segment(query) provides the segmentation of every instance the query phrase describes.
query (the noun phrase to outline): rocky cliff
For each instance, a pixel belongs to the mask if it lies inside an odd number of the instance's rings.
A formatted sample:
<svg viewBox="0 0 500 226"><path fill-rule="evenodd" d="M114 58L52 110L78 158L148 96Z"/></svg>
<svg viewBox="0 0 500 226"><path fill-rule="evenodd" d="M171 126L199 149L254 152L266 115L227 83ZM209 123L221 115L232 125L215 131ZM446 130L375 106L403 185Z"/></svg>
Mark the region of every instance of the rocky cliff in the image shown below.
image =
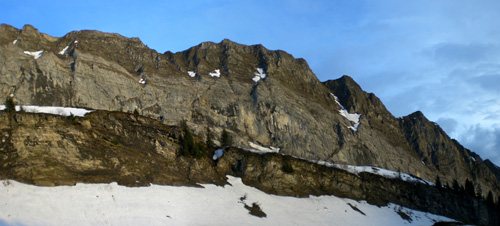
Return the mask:
<svg viewBox="0 0 500 226"><path fill-rule="evenodd" d="M180 138L184 135L178 127L164 125L157 120L146 117L120 112L97 111L89 114L82 118L20 112L16 113L0 111L0 120L7 123L0 124L0 179L11 179L43 186L64 185L73 185L79 182L94 183L107 183L115 181L126 186L147 186L151 183L169 185L198 186L197 183L214 183L220 185L226 184L226 175L240 176L245 183L271 194L304 197L311 195L333 195L366 201L381 206L394 203L410 208L447 216L464 222L485 225L497 225L499 221L497 210L485 201L456 190L441 188L414 181L406 181L396 178L389 178L365 172L356 174L350 173L341 168L327 166L289 156L275 153L259 154L236 148L226 148L220 158L215 161L211 158L215 150L208 150L198 158L183 157L179 155ZM195 136L195 142L204 143L203 139Z"/></svg>
<svg viewBox="0 0 500 226"><path fill-rule="evenodd" d="M375 95L366 93L348 76L323 83L319 81L303 59L297 59L283 51L271 51L260 45L246 46L227 40L217 43L206 42L182 52L161 54L145 46L139 39L95 31L75 31L57 39L42 33L28 24L20 30L5 24L0 26L0 96L13 96L16 103L23 104L84 107L96 109L125 112L139 111L142 115L157 119L166 125L176 125L184 118L196 134L203 138L207 127L219 135L224 128L232 135L235 146L248 147L252 144L273 148L281 153L309 159L357 165L371 165L412 174L433 182L438 175L446 185L455 180L462 184L467 179L473 181L476 187L500 195L498 169L449 138L441 129L418 112L403 118L394 118ZM359 124L348 117L360 113Z"/></svg>

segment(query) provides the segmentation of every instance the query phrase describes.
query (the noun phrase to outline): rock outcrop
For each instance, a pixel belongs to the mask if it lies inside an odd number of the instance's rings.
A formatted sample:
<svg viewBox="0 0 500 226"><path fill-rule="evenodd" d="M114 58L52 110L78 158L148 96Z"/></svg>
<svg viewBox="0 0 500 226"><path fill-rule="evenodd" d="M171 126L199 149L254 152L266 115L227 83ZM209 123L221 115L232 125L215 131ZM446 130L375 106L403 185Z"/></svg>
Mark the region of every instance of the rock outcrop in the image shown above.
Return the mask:
<svg viewBox="0 0 500 226"><path fill-rule="evenodd" d="M366 201L370 203L382 206L393 203L410 208L447 216L464 222L485 225L498 225L500 215L494 207L488 207L486 200L468 196L461 192L416 182L407 182L397 178L391 179L369 173L352 174L340 168L331 167L277 153L259 154L236 148L225 148L222 155L216 162L211 159L214 150L208 150L199 159L179 156L180 138L183 134L178 127L165 125L154 119L126 113L116 112L98 111L88 114L84 117L68 117L44 114L0 112L0 121L9 123L0 123L0 179L11 179L43 186L64 185L73 185L79 182L94 183L107 183L115 181L126 186L149 186L150 183L168 185L197 186L197 183L214 183L220 185L226 184L226 175L240 176L243 182L271 194L304 197L311 195L333 195ZM195 136L195 142L204 142L201 138Z"/></svg>
<svg viewBox="0 0 500 226"><path fill-rule="evenodd" d="M250 142L266 147L280 148L280 153L310 159L357 165L371 165L412 174L433 182L438 174L445 184L456 180L463 184L466 179L472 180L478 188L500 195L499 182L494 170L480 158L453 141L437 126L418 113L402 118L394 118L375 95L365 93L349 76L323 83L319 81L303 59L297 59L282 51L271 51L260 45L246 46L227 40L217 43L206 42L182 52L161 54L147 47L137 38L127 38L120 35L91 31L75 31L59 38L48 36L27 25L20 30L4 24L0 26L0 97L13 95L16 103L21 104L83 107L95 109L125 112L139 111L142 115L157 119L168 125L176 125L184 118L196 134L203 138L207 126L217 135L225 128L232 135L235 146L248 147ZM342 106L349 114L360 113L358 129L353 129L353 122L341 114ZM38 55L29 54L44 50Z"/></svg>
<svg viewBox="0 0 500 226"><path fill-rule="evenodd" d="M62 185L73 185L78 182L98 183L116 181L121 184L132 186L144 186L153 183L158 184L189 185L194 186L198 183L210 183L221 184L225 183L225 175L216 175L212 169L212 162L207 159L196 161L184 158L177 158L180 133L178 129L167 126L156 120L125 113L99 111L89 114L85 118L75 117L67 117L44 114L20 113L11 114L1 111L0 116L1 122L9 122L0 124L0 177L4 179L15 179L20 181L43 186Z"/></svg>

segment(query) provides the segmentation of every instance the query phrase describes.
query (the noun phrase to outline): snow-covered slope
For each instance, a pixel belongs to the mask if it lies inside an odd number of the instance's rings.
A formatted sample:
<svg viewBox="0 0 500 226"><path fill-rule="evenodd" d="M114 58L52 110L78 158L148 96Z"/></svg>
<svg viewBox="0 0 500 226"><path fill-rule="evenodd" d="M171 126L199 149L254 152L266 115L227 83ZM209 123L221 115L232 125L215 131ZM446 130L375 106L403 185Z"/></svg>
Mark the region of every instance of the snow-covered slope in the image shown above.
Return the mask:
<svg viewBox="0 0 500 226"><path fill-rule="evenodd" d="M451 219L405 208L393 204L383 207L379 207L358 201L330 196L312 196L308 198L300 198L270 195L243 184L240 178L228 176L230 185L222 187L210 184L203 184L203 188L152 185L148 187L128 187L120 186L115 183L107 184L78 184L74 186L42 187L24 184L10 180L0 180L0 224L27 225L363 225L431 225L437 221L451 221ZM267 216L259 217L249 214L248 208L256 202Z"/></svg>

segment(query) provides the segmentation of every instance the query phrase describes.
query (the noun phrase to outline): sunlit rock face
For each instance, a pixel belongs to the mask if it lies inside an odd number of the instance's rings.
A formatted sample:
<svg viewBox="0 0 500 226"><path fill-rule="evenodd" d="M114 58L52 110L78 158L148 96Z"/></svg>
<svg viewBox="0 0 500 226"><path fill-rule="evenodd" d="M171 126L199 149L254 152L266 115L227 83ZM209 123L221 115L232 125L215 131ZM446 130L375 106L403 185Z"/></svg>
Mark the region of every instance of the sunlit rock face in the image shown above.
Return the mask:
<svg viewBox="0 0 500 226"><path fill-rule="evenodd" d="M127 38L120 35L93 31L75 31L58 38L41 33L28 24L20 30L4 24L0 28L0 97L12 96L17 104L82 107L112 111L131 112L138 111L141 115L150 117L168 125L176 125L185 118L195 134L204 137L207 127L211 128L218 144L222 130L226 129L231 135L235 147L250 148L250 142L286 154L309 159L356 165L370 165L412 174L433 182L438 174L444 184L451 184L454 179L463 184L466 179L471 180L486 193L491 189L496 195L500 194L498 179L494 176L498 168L486 166L482 159L453 141L435 124L429 121L421 114L417 113L401 118L394 118L375 95L366 93L348 76L322 83L316 77L304 59L297 59L283 51L271 51L260 45L248 46L225 40L219 43L204 42L185 51L175 53L167 52L162 54L150 49L137 38ZM358 115L357 121L350 119L348 115Z"/></svg>

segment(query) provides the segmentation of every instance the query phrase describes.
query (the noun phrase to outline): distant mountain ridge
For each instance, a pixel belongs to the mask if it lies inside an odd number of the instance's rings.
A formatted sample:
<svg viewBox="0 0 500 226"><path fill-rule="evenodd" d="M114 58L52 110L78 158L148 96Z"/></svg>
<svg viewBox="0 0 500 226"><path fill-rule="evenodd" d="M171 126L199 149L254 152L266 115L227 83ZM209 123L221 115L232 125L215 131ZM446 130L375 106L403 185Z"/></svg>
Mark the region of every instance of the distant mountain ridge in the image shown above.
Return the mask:
<svg viewBox="0 0 500 226"><path fill-rule="evenodd" d="M0 98L12 95L16 103L30 105L69 106L114 111L132 112L136 110L142 115L157 119L168 125L177 125L182 119L186 120L197 136L204 137L208 126L216 135L216 144L220 141L219 135L224 128L232 135L234 146L250 147L250 142L265 147L279 148L279 153L308 159L355 165L368 165L411 174L433 182L439 176L443 184L451 185L456 179L462 186L467 179L473 182L476 190L481 191L484 197L490 190L497 198L500 194L500 170L489 161L466 149L457 142L449 138L439 126L425 118L420 111L401 118L395 118L374 94L364 92L356 82L348 76L324 82L319 81L304 59L297 59L282 50L272 51L260 45L248 46L225 40L219 43L205 42L179 53L166 52L162 54L150 49L137 38L127 38L120 35L93 31L73 31L58 39L42 33L28 24L20 30L3 23L0 27ZM357 130L352 130L353 122L340 114L341 106L349 113L361 114ZM256 81L252 79L261 72L267 76Z"/></svg>

